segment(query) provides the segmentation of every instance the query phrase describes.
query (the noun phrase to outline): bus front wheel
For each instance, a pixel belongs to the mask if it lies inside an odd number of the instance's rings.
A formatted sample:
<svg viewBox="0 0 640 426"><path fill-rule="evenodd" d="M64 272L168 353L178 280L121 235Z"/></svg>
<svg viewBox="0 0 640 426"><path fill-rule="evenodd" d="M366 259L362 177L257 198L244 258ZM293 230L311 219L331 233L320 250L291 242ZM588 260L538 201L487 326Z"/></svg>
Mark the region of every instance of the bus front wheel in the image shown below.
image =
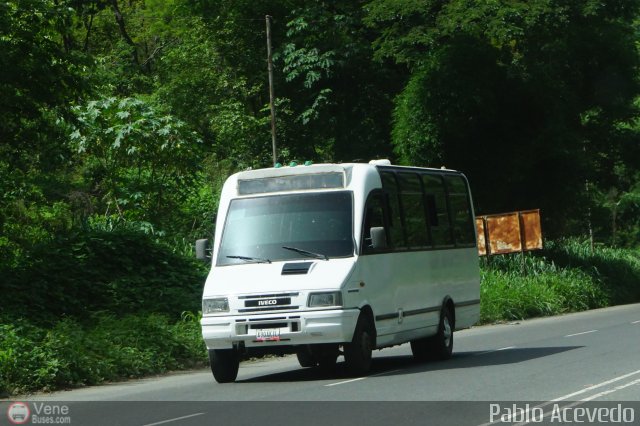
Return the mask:
<svg viewBox="0 0 640 426"><path fill-rule="evenodd" d="M344 345L344 356L347 368L352 374L359 375L365 375L370 369L372 361L372 354L375 344L375 331L371 322L366 315L361 315L357 322L352 341Z"/></svg>
<svg viewBox="0 0 640 426"><path fill-rule="evenodd" d="M296 349L296 353L297 359L301 367L305 368L314 367L317 365L317 361L310 348L307 344L306 346L301 346Z"/></svg>
<svg viewBox="0 0 640 426"><path fill-rule="evenodd" d="M209 357L211 369L215 380L219 383L227 383L234 382L238 373L240 360L235 349L224 349L222 350L209 350Z"/></svg>

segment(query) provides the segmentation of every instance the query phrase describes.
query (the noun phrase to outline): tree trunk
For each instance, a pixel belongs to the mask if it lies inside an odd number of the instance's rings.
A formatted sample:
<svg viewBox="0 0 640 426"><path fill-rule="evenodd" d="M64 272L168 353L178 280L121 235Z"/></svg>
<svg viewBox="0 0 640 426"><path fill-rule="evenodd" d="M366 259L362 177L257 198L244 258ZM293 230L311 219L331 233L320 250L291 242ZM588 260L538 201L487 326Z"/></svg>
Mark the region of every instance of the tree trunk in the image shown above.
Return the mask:
<svg viewBox="0 0 640 426"><path fill-rule="evenodd" d="M135 43L127 32L123 16L119 8L117 0L111 0L111 5L114 12L114 15L119 28L120 33L124 40L133 48L132 53L132 59L135 64L139 66L139 62L137 52L137 47Z"/></svg>

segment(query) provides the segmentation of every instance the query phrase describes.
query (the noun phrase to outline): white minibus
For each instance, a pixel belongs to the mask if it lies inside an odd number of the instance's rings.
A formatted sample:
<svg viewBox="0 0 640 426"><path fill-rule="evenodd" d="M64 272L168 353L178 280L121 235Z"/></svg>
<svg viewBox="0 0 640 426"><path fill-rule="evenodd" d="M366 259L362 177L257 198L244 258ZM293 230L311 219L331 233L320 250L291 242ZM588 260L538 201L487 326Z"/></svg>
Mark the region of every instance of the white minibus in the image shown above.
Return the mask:
<svg viewBox="0 0 640 426"><path fill-rule="evenodd" d="M419 360L451 358L453 344L453 331L472 326L479 318L480 307L479 266L473 208L468 182L463 174L455 170L396 166L385 160L375 160L367 164L324 164L271 168L239 172L228 178L222 189L211 256L212 266L203 290L201 326L215 380L221 383L235 381L241 360L255 355L296 353L302 367L332 368L341 354L349 371L357 375L366 374L371 367L373 350L410 342L413 356ZM195 247L199 259L206 257L206 240L199 240Z"/></svg>

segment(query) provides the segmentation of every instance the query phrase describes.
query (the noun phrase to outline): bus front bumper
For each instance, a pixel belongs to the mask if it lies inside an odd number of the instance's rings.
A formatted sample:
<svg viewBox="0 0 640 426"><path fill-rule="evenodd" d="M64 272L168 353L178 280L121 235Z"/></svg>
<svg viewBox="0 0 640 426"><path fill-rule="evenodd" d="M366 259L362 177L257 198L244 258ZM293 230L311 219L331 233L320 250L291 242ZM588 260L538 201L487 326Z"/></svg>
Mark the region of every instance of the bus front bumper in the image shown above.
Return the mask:
<svg viewBox="0 0 640 426"><path fill-rule="evenodd" d="M230 349L241 344L246 347L260 347L316 344L327 343L339 343L350 342L360 313L360 309L331 309L333 310L301 311L263 315L241 316L204 316L201 321L203 338L208 349Z"/></svg>

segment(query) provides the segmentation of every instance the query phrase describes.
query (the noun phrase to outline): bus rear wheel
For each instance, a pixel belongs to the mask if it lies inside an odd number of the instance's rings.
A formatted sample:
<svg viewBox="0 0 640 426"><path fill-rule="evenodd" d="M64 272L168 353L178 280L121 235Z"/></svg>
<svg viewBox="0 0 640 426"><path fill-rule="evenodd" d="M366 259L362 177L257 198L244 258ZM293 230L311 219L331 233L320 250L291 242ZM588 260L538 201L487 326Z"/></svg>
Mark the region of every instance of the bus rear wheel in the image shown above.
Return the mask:
<svg viewBox="0 0 640 426"><path fill-rule="evenodd" d="M432 360L445 360L451 358L453 347L453 334L454 324L452 318L452 314L448 307L443 307L436 335L428 337L417 339L410 342L413 356L415 360L420 362Z"/></svg>
<svg viewBox="0 0 640 426"><path fill-rule="evenodd" d="M453 349L453 334L454 328L453 315L448 307L444 307L442 311L437 334L432 339L431 355L434 360L446 360L451 358Z"/></svg>
<svg viewBox="0 0 640 426"><path fill-rule="evenodd" d="M211 369L215 380L219 383L227 383L234 382L238 374L240 359L235 349L225 349L221 350L208 350Z"/></svg>

